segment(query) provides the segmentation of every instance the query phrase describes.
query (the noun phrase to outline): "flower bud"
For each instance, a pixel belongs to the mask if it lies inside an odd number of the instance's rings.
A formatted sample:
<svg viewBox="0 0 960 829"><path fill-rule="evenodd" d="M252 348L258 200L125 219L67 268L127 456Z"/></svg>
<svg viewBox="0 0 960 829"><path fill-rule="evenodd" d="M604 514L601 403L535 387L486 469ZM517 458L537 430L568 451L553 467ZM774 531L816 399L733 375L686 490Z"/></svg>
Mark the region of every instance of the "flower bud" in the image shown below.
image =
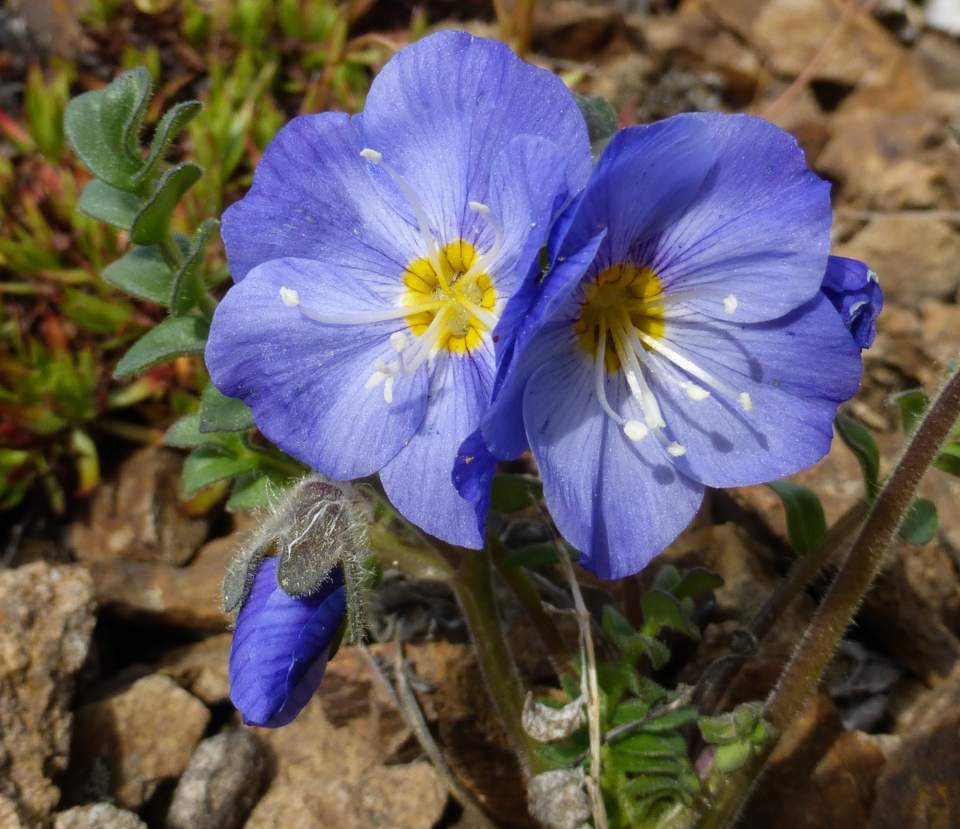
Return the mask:
<svg viewBox="0 0 960 829"><path fill-rule="evenodd" d="M858 260L844 257L830 256L821 287L822 292L836 309L859 347L864 350L872 344L876 335L876 321L883 307L884 295L875 273L864 263Z"/></svg>
<svg viewBox="0 0 960 829"><path fill-rule="evenodd" d="M288 595L277 583L277 557L263 559L254 578L247 598L238 615L229 661L230 698L247 724L268 727L278 727L290 723L310 700L322 679L332 646L342 627L346 612L346 593L342 569L334 568L315 594L297 598Z"/></svg>

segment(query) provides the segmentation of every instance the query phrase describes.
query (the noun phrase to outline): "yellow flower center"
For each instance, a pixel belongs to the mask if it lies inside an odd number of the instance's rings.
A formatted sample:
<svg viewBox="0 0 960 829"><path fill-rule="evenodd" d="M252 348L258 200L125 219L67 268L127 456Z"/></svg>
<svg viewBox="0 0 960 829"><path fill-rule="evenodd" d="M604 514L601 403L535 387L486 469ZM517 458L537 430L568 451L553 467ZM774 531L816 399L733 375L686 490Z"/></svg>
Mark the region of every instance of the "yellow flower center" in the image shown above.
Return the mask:
<svg viewBox="0 0 960 829"><path fill-rule="evenodd" d="M452 353L464 354L478 347L482 341L482 334L492 326L496 295L492 281L486 272L470 270L478 256L472 244L462 239L446 245L440 250L435 262L428 258L417 259L409 263L404 272L404 283L407 289L402 300L403 306L413 306L418 309L405 318L411 332L419 338L429 332L437 350L445 348Z"/></svg>
<svg viewBox="0 0 960 829"><path fill-rule="evenodd" d="M619 371L621 364L620 354L628 350L633 353L635 340L640 339L644 350L651 350L651 345L643 339L648 337L658 340L663 337L666 327L664 315L665 307L660 278L649 268L625 262L615 265L601 272L595 280L586 286L585 299L574 327L579 343L593 358L597 358L601 335L604 339L604 365L609 373Z"/></svg>

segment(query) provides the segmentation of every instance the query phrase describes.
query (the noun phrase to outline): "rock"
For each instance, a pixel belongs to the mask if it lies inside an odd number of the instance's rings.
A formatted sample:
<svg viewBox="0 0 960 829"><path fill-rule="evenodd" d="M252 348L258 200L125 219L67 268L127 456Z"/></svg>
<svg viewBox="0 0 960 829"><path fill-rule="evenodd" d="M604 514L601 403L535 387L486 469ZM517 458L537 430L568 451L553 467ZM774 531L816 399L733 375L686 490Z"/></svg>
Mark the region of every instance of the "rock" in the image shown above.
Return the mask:
<svg viewBox="0 0 960 829"><path fill-rule="evenodd" d="M767 56L775 72L794 77L805 70L824 43L834 32L843 15L845 4L842 0L770 0L759 9L750 29L750 40L759 51ZM849 86L879 86L887 82L903 52L896 39L869 15L854 13L849 16L842 30L834 36L833 47L825 52L818 64L814 66L813 79Z"/></svg>
<svg viewBox="0 0 960 829"><path fill-rule="evenodd" d="M258 741L249 731L231 730L207 739L200 743L178 783L168 812L166 824L167 829L239 829L260 794L265 766L262 750Z"/></svg>
<svg viewBox="0 0 960 829"><path fill-rule="evenodd" d="M182 687L209 705L213 705L226 701L229 695L228 664L232 633L223 633L174 649L164 656L155 666L157 672L171 677Z"/></svg>
<svg viewBox="0 0 960 829"><path fill-rule="evenodd" d="M858 207L883 210L940 208L955 207L960 201L960 173L952 158L954 154L942 118L923 112L893 113L860 111L847 115L836 115L831 126L832 136L817 160L817 171L838 184L838 195L841 203Z"/></svg>
<svg viewBox="0 0 960 829"><path fill-rule="evenodd" d="M447 799L438 795L440 785L432 768L424 763L412 764L418 768L380 765L382 750L375 740L375 729L369 720L356 720L341 728L334 727L325 717L320 699L315 696L291 727L277 730L256 729L256 733L270 749L275 759L276 774L263 797L254 808L244 829L312 829L317 826L335 826L339 829L367 829L372 826L395 826L413 829L429 829L439 820ZM363 793L371 788L378 792L379 806L370 803ZM403 811L395 814L386 810L386 802ZM370 820L371 809L377 809L378 820ZM412 813L407 810L410 803L418 805ZM397 786L403 786L405 791L394 791Z"/></svg>
<svg viewBox="0 0 960 829"><path fill-rule="evenodd" d="M960 825L960 778L957 774L960 762L960 682L955 674L951 682L929 695L922 696L913 715L902 718L899 726L904 728L902 741L890 754L876 785L876 797L867 826L871 829L927 829L931 827L952 827Z"/></svg>
<svg viewBox="0 0 960 829"><path fill-rule="evenodd" d="M861 259L869 263L879 276L890 303L913 304L925 298L947 299L952 297L960 282L956 264L960 256L960 236L952 225L940 219L906 214L875 214L864 227L849 240L838 245L834 253Z"/></svg>
<svg viewBox="0 0 960 829"><path fill-rule="evenodd" d="M359 782L356 810L359 827L389 826L393 829L431 829L440 819L447 803L447 790L431 765L426 760L402 765L378 766L368 771Z"/></svg>
<svg viewBox="0 0 960 829"><path fill-rule="evenodd" d="M206 517L190 516L180 498L182 455L165 447L147 447L136 452L120 466L115 483L104 483L97 490L90 507L88 518L71 526L70 541L77 557L82 561L94 561L119 557L139 561L154 561L183 566L193 556L208 534L209 522Z"/></svg>
<svg viewBox="0 0 960 829"><path fill-rule="evenodd" d="M65 769L70 747L71 720L70 707L74 676L87 658L95 620L92 582L84 568L76 566L53 566L39 561L17 569L0 570L0 805L0 814L16 811L17 821L32 827L48 818L61 796L51 778Z"/></svg>
<svg viewBox="0 0 960 829"><path fill-rule="evenodd" d="M119 559L108 559L91 562L89 567L94 583L98 602L111 613L121 617L197 631L225 631L232 619L220 607L220 588L227 564L234 550L237 538L228 536L204 545L187 567L178 567L162 563L150 563Z"/></svg>
<svg viewBox="0 0 960 829"><path fill-rule="evenodd" d="M169 677L153 674L137 680L124 689L101 700L84 705L76 711L68 785L75 801L89 795L91 789L102 788L101 795L108 795L125 808L138 809L151 797L160 783L178 777L184 770L209 721L210 713L202 703L181 688Z"/></svg>
<svg viewBox="0 0 960 829"><path fill-rule="evenodd" d="M807 780L843 732L836 708L826 694L818 693L779 741L770 757L767 769L744 813L743 826L800 827L843 826L848 824L832 824L826 823L810 824L790 821L802 818L794 812L801 812L806 808L804 800L798 798L798 782ZM797 808L784 808L784 804L797 804Z"/></svg>
<svg viewBox="0 0 960 829"><path fill-rule="evenodd" d="M108 803L98 803L73 808L64 812L58 813L55 820L54 829L148 829L135 813L118 808Z"/></svg>
<svg viewBox="0 0 960 829"><path fill-rule="evenodd" d="M927 31L920 36L913 51L914 58L929 85L935 89L954 91L960 86L960 43L936 31Z"/></svg>

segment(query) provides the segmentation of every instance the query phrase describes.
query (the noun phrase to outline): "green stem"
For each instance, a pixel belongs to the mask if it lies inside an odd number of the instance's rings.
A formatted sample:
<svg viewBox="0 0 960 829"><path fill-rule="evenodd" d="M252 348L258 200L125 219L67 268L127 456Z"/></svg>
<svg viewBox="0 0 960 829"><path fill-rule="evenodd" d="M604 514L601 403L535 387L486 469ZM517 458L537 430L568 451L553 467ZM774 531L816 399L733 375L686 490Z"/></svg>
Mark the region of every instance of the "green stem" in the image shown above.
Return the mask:
<svg viewBox="0 0 960 829"><path fill-rule="evenodd" d="M168 232L161 240L159 244L161 254L165 262L170 269L175 272L179 269L183 261L182 253L171 233Z"/></svg>
<svg viewBox="0 0 960 829"><path fill-rule="evenodd" d="M383 565L396 568L411 578L444 581L448 580L453 576L453 571L446 559L430 547L409 545L399 540L395 534L381 524L375 524L369 529L368 538L371 546Z"/></svg>
<svg viewBox="0 0 960 829"><path fill-rule="evenodd" d="M499 575L511 590L523 608L544 645L549 661L558 678L569 671L570 651L554 621L545 610L538 590L522 566L509 566L505 560L506 552L499 540L492 538L488 540L488 549L493 558L494 565Z"/></svg>
<svg viewBox="0 0 960 829"><path fill-rule="evenodd" d="M803 710L814 692L842 637L881 567L887 550L909 509L923 475L934 461L960 415L960 371L958 367L946 381L878 495L858 536L786 668L767 702L765 716L779 733L783 734ZM716 800L701 824L701 829L724 829L734 824L763 768L767 754L758 756L720 785Z"/></svg>
<svg viewBox="0 0 960 829"><path fill-rule="evenodd" d="M489 552L463 551L457 570L451 582L464 615L487 688L501 722L506 730L526 776L530 776L546 770L535 743L522 727L521 719L524 696L524 689L505 636L493 593Z"/></svg>

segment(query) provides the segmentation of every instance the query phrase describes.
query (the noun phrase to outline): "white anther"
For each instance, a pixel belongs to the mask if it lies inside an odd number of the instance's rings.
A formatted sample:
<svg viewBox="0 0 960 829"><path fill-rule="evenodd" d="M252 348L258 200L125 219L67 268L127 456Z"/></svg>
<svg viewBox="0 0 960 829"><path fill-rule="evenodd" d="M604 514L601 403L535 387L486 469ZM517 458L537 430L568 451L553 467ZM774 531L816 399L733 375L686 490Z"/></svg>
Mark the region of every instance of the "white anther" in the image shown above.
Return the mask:
<svg viewBox="0 0 960 829"><path fill-rule="evenodd" d="M377 386L387 378L387 374L380 370L376 370L368 377L364 385L364 389L371 390Z"/></svg>
<svg viewBox="0 0 960 829"><path fill-rule="evenodd" d="M398 352L402 352L407 346L408 339L406 335L403 331L397 331L392 334L389 339L391 347Z"/></svg>
<svg viewBox="0 0 960 829"><path fill-rule="evenodd" d="M468 204L469 208L475 212L482 215L487 215L491 212L489 206L483 203L475 201L469 201Z"/></svg>
<svg viewBox="0 0 960 829"><path fill-rule="evenodd" d="M623 430L626 436L632 441L637 442L642 440L649 434L649 430L645 424L637 420L627 420L623 427Z"/></svg>
<svg viewBox="0 0 960 829"><path fill-rule="evenodd" d="M370 148L365 148L360 151L360 156L375 164L379 164L383 159L382 153Z"/></svg>
<svg viewBox="0 0 960 829"><path fill-rule="evenodd" d="M700 401L704 400L710 396L710 391L694 383L688 383L685 388L685 390L689 398L695 401Z"/></svg>
<svg viewBox="0 0 960 829"><path fill-rule="evenodd" d="M385 379L383 394L384 400L388 405L393 403L394 376L390 375Z"/></svg>
<svg viewBox="0 0 960 829"><path fill-rule="evenodd" d="M738 305L738 300L736 296L731 293L724 298L723 301L724 310L726 314L731 315L736 312Z"/></svg>
<svg viewBox="0 0 960 829"><path fill-rule="evenodd" d="M674 457L680 457L686 454L686 448L682 445L676 442L671 442L667 447L667 452Z"/></svg>
<svg viewBox="0 0 960 829"><path fill-rule="evenodd" d="M752 411L753 407L752 398L748 392L740 392L738 396L739 403L742 409L746 412Z"/></svg>
<svg viewBox="0 0 960 829"><path fill-rule="evenodd" d="M285 287L281 287L279 290L279 295L281 300L285 306L293 308L298 306L300 301L299 295L296 290Z"/></svg>

